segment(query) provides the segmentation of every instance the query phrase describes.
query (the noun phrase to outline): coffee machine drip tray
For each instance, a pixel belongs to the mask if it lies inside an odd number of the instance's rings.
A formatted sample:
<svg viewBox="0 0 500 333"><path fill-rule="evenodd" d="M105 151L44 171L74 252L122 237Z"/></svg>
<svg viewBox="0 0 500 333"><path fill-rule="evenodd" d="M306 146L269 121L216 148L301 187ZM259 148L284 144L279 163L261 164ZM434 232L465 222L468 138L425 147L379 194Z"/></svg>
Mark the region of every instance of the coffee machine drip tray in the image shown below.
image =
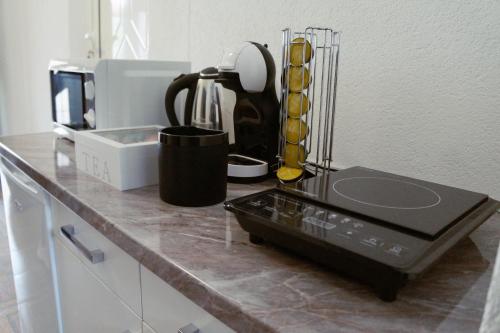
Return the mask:
<svg viewBox="0 0 500 333"><path fill-rule="evenodd" d="M498 203L486 195L419 180L360 167L356 167L336 172L332 172L305 180L295 185L283 185L277 188L226 202L225 208L235 213L243 229L249 232L251 241L256 242L267 241L325 265L374 287L382 299L390 301L395 299L398 290L410 278L416 277L432 264L446 251L487 219L498 208Z"/></svg>

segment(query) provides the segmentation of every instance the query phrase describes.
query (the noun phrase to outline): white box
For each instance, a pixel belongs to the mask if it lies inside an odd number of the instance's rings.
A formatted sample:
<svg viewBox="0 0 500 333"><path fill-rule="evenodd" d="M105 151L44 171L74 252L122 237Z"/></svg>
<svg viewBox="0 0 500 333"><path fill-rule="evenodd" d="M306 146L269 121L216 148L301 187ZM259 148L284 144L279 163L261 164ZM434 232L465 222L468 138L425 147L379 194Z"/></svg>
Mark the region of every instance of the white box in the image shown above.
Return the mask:
<svg viewBox="0 0 500 333"><path fill-rule="evenodd" d="M79 131L75 133L75 148L77 168L111 185L120 190L126 190L151 185L158 184L158 132L164 127L154 125L150 126L131 127L99 130Z"/></svg>

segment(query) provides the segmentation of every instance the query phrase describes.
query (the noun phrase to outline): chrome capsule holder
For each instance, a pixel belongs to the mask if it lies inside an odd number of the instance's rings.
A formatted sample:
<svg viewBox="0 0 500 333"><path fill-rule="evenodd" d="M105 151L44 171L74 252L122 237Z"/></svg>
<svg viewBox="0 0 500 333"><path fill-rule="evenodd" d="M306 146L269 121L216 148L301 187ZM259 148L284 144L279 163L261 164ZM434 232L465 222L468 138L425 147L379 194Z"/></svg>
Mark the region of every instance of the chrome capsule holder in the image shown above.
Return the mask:
<svg viewBox="0 0 500 333"><path fill-rule="evenodd" d="M282 60L280 122L280 132L278 152L278 167L285 166L285 151L287 142L286 131L290 117L289 118L288 98L290 94L289 78L291 67L301 67L302 92L300 98L300 115L298 119L303 120L308 128L303 128L303 122L299 121L299 135L297 149L298 164L303 170L302 176L307 172L317 175L326 171L331 168L334 133L334 124L339 57L340 33L330 28L308 27L302 32L293 32L288 28L282 30ZM302 66L294 66L291 62L291 47L295 44L302 45ZM310 60L306 61L307 42L311 43L311 55ZM300 145L304 146L305 158L304 162L300 161ZM304 72L308 70L310 83L305 87L305 82ZM309 102L308 109L304 109L303 100L305 95ZM308 129L304 139L300 140L301 134ZM293 41L297 38L303 38L304 41Z"/></svg>

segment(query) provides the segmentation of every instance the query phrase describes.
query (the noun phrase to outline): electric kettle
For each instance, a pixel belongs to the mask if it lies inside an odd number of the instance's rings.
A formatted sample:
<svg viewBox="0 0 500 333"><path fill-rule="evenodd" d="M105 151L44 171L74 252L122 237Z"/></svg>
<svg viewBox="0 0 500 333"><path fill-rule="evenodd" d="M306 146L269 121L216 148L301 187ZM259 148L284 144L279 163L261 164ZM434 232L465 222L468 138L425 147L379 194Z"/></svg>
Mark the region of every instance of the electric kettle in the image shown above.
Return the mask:
<svg viewBox="0 0 500 333"><path fill-rule="evenodd" d="M186 101L184 119L185 125L208 129L222 130L222 118L220 100L220 87L214 80L219 77L218 69L209 66L200 72L177 77L168 88L165 99L165 106L170 123L174 126L179 126L180 124L175 113L174 106L175 98L181 90L188 89L188 95Z"/></svg>
<svg viewBox="0 0 500 333"><path fill-rule="evenodd" d="M276 93L275 82L276 71L274 61L266 46L253 42L244 42L228 50L224 55L217 69L213 68L207 68L198 73L182 75L173 81L167 90L165 98L165 106L168 119L173 126L178 126L179 122L176 116L174 106L175 97L182 89L188 89L184 113L184 119L185 125L200 126L205 128L220 129L221 124L223 130L230 133L234 131L234 143L230 147L230 152L268 162L271 171L277 164L277 154L279 131L279 104ZM221 110L220 93L222 87L233 91L236 95L236 101L229 117L223 115L228 111Z"/></svg>

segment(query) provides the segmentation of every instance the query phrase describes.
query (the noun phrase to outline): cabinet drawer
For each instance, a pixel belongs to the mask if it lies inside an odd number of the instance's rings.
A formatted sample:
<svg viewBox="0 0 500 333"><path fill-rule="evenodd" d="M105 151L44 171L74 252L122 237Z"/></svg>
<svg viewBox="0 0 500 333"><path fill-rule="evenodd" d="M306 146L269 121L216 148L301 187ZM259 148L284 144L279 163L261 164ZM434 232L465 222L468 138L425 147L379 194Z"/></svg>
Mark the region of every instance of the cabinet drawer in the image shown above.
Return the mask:
<svg viewBox="0 0 500 333"><path fill-rule="evenodd" d="M143 319L152 329L158 333L165 333L178 332L178 330L191 324L194 327L198 328L200 333L228 333L234 331L180 293L143 266L141 266L141 273L143 305Z"/></svg>
<svg viewBox="0 0 500 333"><path fill-rule="evenodd" d="M142 320L118 297L84 265L60 239L55 239L55 250L58 274L63 329L64 333L138 333L142 331Z"/></svg>
<svg viewBox="0 0 500 333"><path fill-rule="evenodd" d="M136 314L141 314L140 275L139 263L133 258L113 243L98 231L57 200L52 197L52 212L54 223L54 235L62 241L86 266L91 271L101 279L106 285L129 305ZM93 263L85 252L86 250L95 251L101 251L103 255L102 261ZM73 229L72 240L67 235L63 234L61 229L64 227L68 230L68 226Z"/></svg>

